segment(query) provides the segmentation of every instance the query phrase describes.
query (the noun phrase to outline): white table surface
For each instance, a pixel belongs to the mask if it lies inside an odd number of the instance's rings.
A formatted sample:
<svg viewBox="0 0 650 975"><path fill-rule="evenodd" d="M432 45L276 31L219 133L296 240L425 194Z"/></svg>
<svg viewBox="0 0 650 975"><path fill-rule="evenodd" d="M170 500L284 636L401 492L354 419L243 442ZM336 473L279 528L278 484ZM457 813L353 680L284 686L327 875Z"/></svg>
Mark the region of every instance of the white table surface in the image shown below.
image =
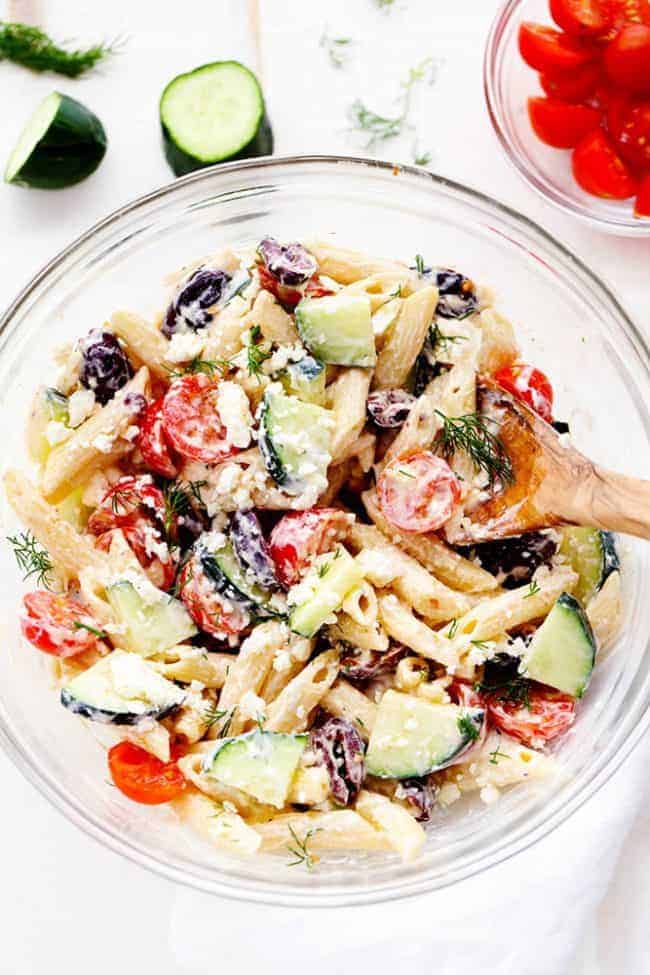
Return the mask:
<svg viewBox="0 0 650 975"><path fill-rule="evenodd" d="M75 189L51 194L0 185L0 305L4 307L35 270L82 231L122 203L171 179L160 146L156 102L165 83L176 73L218 58L239 58L258 70L264 85L278 153L354 152L360 149L346 130L346 108L357 95L388 112L400 81L410 67L431 56L444 62L436 85L416 92L413 115L420 147L434 153L431 168L489 193L528 214L573 248L607 280L642 327L650 328L650 241L615 239L574 223L533 194L512 171L495 143L484 106L481 80L483 43L498 0L397 0L390 12L380 12L372 0L261 0L258 43L246 0L190 0L183 5L148 0L94 0L17 0L3 4L6 20L35 13L53 34L84 39L130 35L122 53L102 70L76 82L52 76L36 76L8 64L0 64L0 89L3 93L3 152L7 151L36 102L55 87L87 102L104 121L109 137L109 153L97 174ZM0 754L0 776L3 786L0 838L2 943L0 947L0 974L23 975L50 970L74 975L145 970L167 975L184 972L167 940L174 886L105 850L62 818L22 777L4 755ZM615 879L570 975L613 975L650 972L645 919L650 907L646 846L650 837L650 817L644 812L627 841ZM351 64L344 70L334 70L318 44L325 22L333 33L356 38ZM413 134L385 148L387 158L409 161ZM621 955L623 921L625 925L625 955Z"/></svg>

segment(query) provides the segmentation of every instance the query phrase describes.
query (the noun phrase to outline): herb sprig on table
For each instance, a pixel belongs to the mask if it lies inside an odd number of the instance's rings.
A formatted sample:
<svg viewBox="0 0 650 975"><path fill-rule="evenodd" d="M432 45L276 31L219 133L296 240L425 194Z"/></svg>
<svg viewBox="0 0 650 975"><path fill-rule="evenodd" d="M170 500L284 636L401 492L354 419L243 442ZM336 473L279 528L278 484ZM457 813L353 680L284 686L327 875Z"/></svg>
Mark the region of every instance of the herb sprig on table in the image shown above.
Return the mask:
<svg viewBox="0 0 650 975"><path fill-rule="evenodd" d="M337 68L341 68L347 63L352 52L353 40L349 37L334 36L330 34L327 27L324 29L319 42L321 47L324 48L332 65Z"/></svg>
<svg viewBox="0 0 650 975"><path fill-rule="evenodd" d="M401 84L401 92L398 99L399 111L393 116L383 116L368 108L361 99L355 99L350 108L349 115L353 130L368 136L364 147L369 150L375 150L378 144L397 137L408 128L412 128L409 119L413 89L428 78L429 84L433 84L436 77L438 64L429 56L416 66L411 68L407 77Z"/></svg>
<svg viewBox="0 0 650 975"><path fill-rule="evenodd" d="M0 21L0 60L6 59L35 71L51 71L74 78L92 69L99 63L116 52L123 41L117 39L109 43L104 42L85 48L73 48L56 43L40 28L26 24Z"/></svg>
<svg viewBox="0 0 650 975"><path fill-rule="evenodd" d="M35 536L28 530L6 538L13 548L15 558L19 568L24 573L23 582L34 577L37 585L51 590L51 576L54 571L54 567L49 554L38 542Z"/></svg>

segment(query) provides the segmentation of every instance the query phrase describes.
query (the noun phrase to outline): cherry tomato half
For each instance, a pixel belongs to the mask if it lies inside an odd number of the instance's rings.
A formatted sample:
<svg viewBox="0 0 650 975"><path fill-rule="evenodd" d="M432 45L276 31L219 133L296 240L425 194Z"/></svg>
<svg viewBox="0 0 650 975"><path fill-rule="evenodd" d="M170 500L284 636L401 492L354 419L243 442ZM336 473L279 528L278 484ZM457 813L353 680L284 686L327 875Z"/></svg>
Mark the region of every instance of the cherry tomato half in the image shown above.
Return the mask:
<svg viewBox="0 0 650 975"><path fill-rule="evenodd" d="M565 76L554 77L543 74L539 78L541 86L547 95L560 101L571 103L582 103L595 94L602 79L602 69L598 63L589 63Z"/></svg>
<svg viewBox="0 0 650 975"><path fill-rule="evenodd" d="M460 497L460 486L457 478L445 460L428 451L423 451L404 457L395 459L384 468L377 482L378 501L384 515L391 525L404 532L421 533L437 530L449 520Z"/></svg>
<svg viewBox="0 0 650 975"><path fill-rule="evenodd" d="M160 398L148 404L140 426L140 432L137 444L145 464L149 470L166 478L174 478L178 473L164 435L162 412L163 401L164 397Z"/></svg>
<svg viewBox="0 0 650 975"><path fill-rule="evenodd" d="M612 146L603 132L599 130L586 135L574 150L572 160L573 175L580 186L587 192L598 197L616 199L626 199L634 195L636 188L635 181L625 164Z"/></svg>
<svg viewBox="0 0 650 975"><path fill-rule="evenodd" d="M24 614L21 618L22 633L31 644L43 652L60 657L69 657L90 650L102 650L107 648L100 638L101 627L88 612L82 603L70 594L59 595L45 590L38 590L23 597Z"/></svg>
<svg viewBox="0 0 650 975"><path fill-rule="evenodd" d="M608 75L614 84L627 91L637 93L650 93L650 26L643 24L633 24L623 27L607 46L604 55L604 64Z"/></svg>
<svg viewBox="0 0 650 975"><path fill-rule="evenodd" d="M607 126L614 145L620 156L630 165L641 170L650 169L650 100L624 100L616 99L610 106L607 113Z"/></svg>
<svg viewBox="0 0 650 975"><path fill-rule="evenodd" d="M540 140L549 145L558 148L573 148L589 132L599 127L600 121L600 111L584 106L568 104L557 100L540 97L528 98L528 114L533 129Z"/></svg>
<svg viewBox="0 0 650 975"><path fill-rule="evenodd" d="M550 13L557 25L574 37L593 38L602 38L613 30L620 29L625 23L650 23L650 0L550 0Z"/></svg>
<svg viewBox="0 0 650 975"><path fill-rule="evenodd" d="M514 703L493 694L486 697L489 718L496 727L527 745L534 746L538 743L551 741L566 732L573 722L575 715L575 700L567 695L539 685L531 685L528 694L528 706L518 702Z"/></svg>
<svg viewBox="0 0 650 975"><path fill-rule="evenodd" d="M553 390L550 382L544 373L533 366L523 363L518 363L500 370L494 376L496 382L515 397L525 403L547 422L552 422Z"/></svg>
<svg viewBox="0 0 650 975"><path fill-rule="evenodd" d="M175 761L165 763L147 751L128 741L123 741L112 747L108 753L108 764L111 777L116 787L131 800L143 804L154 805L169 802L182 794L186 787L186 781Z"/></svg>
<svg viewBox="0 0 650 975"><path fill-rule="evenodd" d="M281 518L272 531L269 542L269 549L275 564L278 577L284 586L289 587L295 584L314 557L332 550L338 540L344 537L350 525L350 516L341 510L325 507L287 513Z"/></svg>
<svg viewBox="0 0 650 975"><path fill-rule="evenodd" d="M634 212L636 217L644 218L650 216L650 173L648 173L641 182L636 199Z"/></svg>
<svg viewBox="0 0 650 975"><path fill-rule="evenodd" d="M203 570L199 557L195 553L185 564L181 570L178 588L181 598L194 622L204 631L219 639L226 639L243 631L250 623L250 616L247 610L236 602L221 595Z"/></svg>
<svg viewBox="0 0 650 975"><path fill-rule="evenodd" d="M596 58L596 54L592 49L551 27L530 22L525 22L520 25L518 38L519 50L522 57L529 66L551 77L565 76L579 69Z"/></svg>
<svg viewBox="0 0 650 975"><path fill-rule="evenodd" d="M332 294L331 290L322 285L317 274L312 277L300 288L294 288L281 284L272 272L261 263L257 267L261 287L272 293L283 306L289 309L293 309L303 297L317 298Z"/></svg>
<svg viewBox="0 0 650 975"><path fill-rule="evenodd" d="M203 373L185 375L173 381L163 400L162 412L164 433L171 446L183 457L209 464L216 464L237 452L238 448L227 442L226 433L218 412L216 398L218 382Z"/></svg>

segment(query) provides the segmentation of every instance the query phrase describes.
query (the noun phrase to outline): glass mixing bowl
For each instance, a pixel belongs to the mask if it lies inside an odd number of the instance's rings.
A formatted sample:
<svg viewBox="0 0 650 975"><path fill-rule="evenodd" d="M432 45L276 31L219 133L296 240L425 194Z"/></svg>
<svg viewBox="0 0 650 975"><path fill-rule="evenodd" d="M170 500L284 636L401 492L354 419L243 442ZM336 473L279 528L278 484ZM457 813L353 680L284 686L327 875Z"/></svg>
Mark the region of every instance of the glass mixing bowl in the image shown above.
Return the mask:
<svg viewBox="0 0 650 975"><path fill-rule="evenodd" d="M534 190L567 212L580 218L601 230L627 236L650 236L650 219L635 218L633 214L634 199L622 201L603 199L587 194L574 180L571 169L571 150L556 149L542 143L532 130L527 111L527 97L544 95L536 72L527 66L518 52L518 30L522 21L532 21L555 27L549 12L548 0L505 0L492 25L484 54L484 86L488 110L496 135L508 159Z"/></svg>
<svg viewBox="0 0 650 975"><path fill-rule="evenodd" d="M650 381L648 346L607 287L570 252L529 220L479 193L423 171L364 159L305 157L229 164L190 175L129 204L89 230L38 274L7 311L0 325L0 414L5 464L27 464L22 431L34 385L48 380L48 356L51 348L100 324L117 307L152 314L161 301L163 275L224 244L258 240L269 233L285 239L318 235L381 255L411 260L419 252L429 261L460 268L475 281L493 285L501 308L513 319L522 340L524 356L552 376L557 395L557 416L570 420L576 442L597 461L626 472L647 475L650 455ZM60 707L49 680L45 657L20 645L17 606L23 588L8 545L0 546L1 606L6 635L0 661L0 742L20 769L68 818L112 849L172 879L224 896L287 905L331 906L400 898L456 882L522 850L561 823L609 778L648 725L650 603L642 590L650 572L650 546L630 540L623 547L626 627L621 645L601 662L573 729L557 751L563 773L553 784L515 788L490 807L473 800L438 815L423 858L406 866L390 855L325 855L313 873L288 867L288 855L239 860L215 853L178 825L168 809L134 805L107 784L105 755L90 727ZM5 512L5 534L17 526L17 519Z"/></svg>

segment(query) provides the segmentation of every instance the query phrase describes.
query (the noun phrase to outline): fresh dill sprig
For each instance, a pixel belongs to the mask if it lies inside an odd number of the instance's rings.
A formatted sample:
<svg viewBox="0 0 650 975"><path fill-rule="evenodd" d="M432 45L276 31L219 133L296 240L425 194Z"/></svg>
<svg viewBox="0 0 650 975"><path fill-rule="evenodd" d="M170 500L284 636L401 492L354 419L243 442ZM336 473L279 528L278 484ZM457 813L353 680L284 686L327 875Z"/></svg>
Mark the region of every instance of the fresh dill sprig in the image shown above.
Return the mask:
<svg viewBox="0 0 650 975"><path fill-rule="evenodd" d="M477 692L494 696L496 700L524 707L530 711L530 699L529 694L530 688L528 680L521 676L517 676L509 679L491 681L481 680L472 685Z"/></svg>
<svg viewBox="0 0 650 975"><path fill-rule="evenodd" d="M420 152L416 141L413 147L412 152L412 159L414 164L418 166L425 167L432 161L432 154L427 151Z"/></svg>
<svg viewBox="0 0 650 975"><path fill-rule="evenodd" d="M402 287L401 283L396 286L396 288L390 293L389 297L393 298L402 297Z"/></svg>
<svg viewBox="0 0 650 975"><path fill-rule="evenodd" d="M457 720L457 726L460 733L468 738L472 741L475 741L478 737L479 731L469 714L466 713L459 716Z"/></svg>
<svg viewBox="0 0 650 975"><path fill-rule="evenodd" d="M23 573L23 581L35 577L36 585L52 590L50 575L55 571L48 551L39 544L35 536L29 530L12 536L8 536L7 540L13 548L15 558L19 568Z"/></svg>
<svg viewBox="0 0 650 975"><path fill-rule="evenodd" d="M234 706L231 711L227 713L228 715L226 720L223 726L220 731L220 737L226 737L229 735L234 717L238 707Z"/></svg>
<svg viewBox="0 0 650 975"><path fill-rule="evenodd" d="M107 43L103 42L86 48L72 49L59 45L38 27L21 23L0 21L0 60L5 59L35 71L51 71L70 77L76 77L91 69L100 62L116 52L123 42L119 38Z"/></svg>
<svg viewBox="0 0 650 975"><path fill-rule="evenodd" d="M376 6L383 10L387 10L392 8L396 0L374 0Z"/></svg>
<svg viewBox="0 0 650 975"><path fill-rule="evenodd" d="M249 376L254 377L259 380L262 371L261 369L262 363L271 357L271 353L261 348L259 343L262 337L261 329L259 325L255 325L250 329L249 338L249 342L246 347L247 355L247 367Z"/></svg>
<svg viewBox="0 0 650 975"><path fill-rule="evenodd" d="M73 624L73 629L82 629L87 631L94 635L100 639L107 639L107 633L96 628L91 625L85 623L78 620L75 620Z"/></svg>
<svg viewBox="0 0 650 975"><path fill-rule="evenodd" d="M192 482L172 481L168 482L163 489L164 507L164 532L169 535L174 526L176 518L181 516L188 512L192 506L192 496L202 505L200 488L206 485L207 481L201 480Z"/></svg>
<svg viewBox="0 0 650 975"><path fill-rule="evenodd" d="M171 594L177 598L181 598L183 592L186 587L193 579L193 567L190 562L187 574L183 573L184 566L188 564L187 559L185 562L181 562Z"/></svg>
<svg viewBox="0 0 650 975"><path fill-rule="evenodd" d="M415 479L415 475L406 470L402 468L398 468L398 473L402 476L411 479Z"/></svg>
<svg viewBox="0 0 650 975"><path fill-rule="evenodd" d="M415 254L415 264L414 266L419 278L422 278L426 272L426 268L424 262L424 260L421 254Z"/></svg>
<svg viewBox="0 0 650 975"><path fill-rule="evenodd" d="M204 709L202 717L203 721L206 725L206 731L228 714L228 710L219 709L217 705L210 703Z"/></svg>
<svg viewBox="0 0 650 975"><path fill-rule="evenodd" d="M482 651L486 652L490 649L488 645L485 641L477 640L471 640L470 642L473 646Z"/></svg>
<svg viewBox="0 0 650 975"><path fill-rule="evenodd" d="M338 548L335 553L333 557L327 562L319 566L317 570L317 574L318 578L323 578L329 571L333 563L340 557L342 549Z"/></svg>
<svg viewBox="0 0 650 975"><path fill-rule="evenodd" d="M320 47L324 48L331 63L334 67L339 68L343 67L348 61L351 53L351 47L354 43L351 37L336 37L329 34L327 26L325 27L320 39Z"/></svg>
<svg viewBox="0 0 650 975"><path fill-rule="evenodd" d="M453 639L457 631L458 625L458 620L459 619L455 618L451 620L446 636L450 639Z"/></svg>
<svg viewBox="0 0 650 975"><path fill-rule="evenodd" d="M231 363L227 360L218 359L214 360L205 360L197 356L184 366L179 369L173 369L169 367L165 367L171 378L176 378L191 374L203 373L211 377L217 372L222 375L232 368Z"/></svg>
<svg viewBox="0 0 650 975"><path fill-rule="evenodd" d="M444 455L449 459L458 450L464 451L472 461L476 470L486 472L491 487L498 478L503 483L511 483L514 479L512 464L499 437L490 430L488 425L490 421L477 413L468 414L458 417L449 417L437 409L436 414L442 419L443 426L439 436L439 444Z"/></svg>
<svg viewBox="0 0 650 975"><path fill-rule="evenodd" d="M432 352L435 354L439 352L443 353L449 351L449 347L454 343L461 341L467 341L467 336L459 335L448 335L442 332L437 322L429 329L429 340Z"/></svg>
<svg viewBox="0 0 650 975"><path fill-rule="evenodd" d="M310 829L305 833L304 840L300 840L292 826L289 824L288 829L294 844L294 845L287 844L287 851L295 858L288 863L288 866L303 865L309 870L313 869L317 859L314 855L308 848L309 842L316 833L323 829L320 827Z"/></svg>
<svg viewBox="0 0 650 975"><path fill-rule="evenodd" d="M541 591L540 587L537 582L534 578L529 585L528 591L524 597L526 599L531 597L535 595Z"/></svg>
<svg viewBox="0 0 650 975"><path fill-rule="evenodd" d="M369 109L361 99L356 99L350 107L349 116L353 130L367 134L369 139L365 144L365 148L369 150L375 149L377 144L397 137L402 134L405 128L412 127L408 123L413 89L426 77L427 71L431 72L431 84L435 78L435 62L430 56L416 66L411 68L405 81L401 83L401 93L398 100L399 110L397 114L392 116L383 116Z"/></svg>
<svg viewBox="0 0 650 975"><path fill-rule="evenodd" d="M500 758L510 759L509 755L500 751L500 741L496 748L493 751L489 753L490 759L489 758L490 764L497 765Z"/></svg>

